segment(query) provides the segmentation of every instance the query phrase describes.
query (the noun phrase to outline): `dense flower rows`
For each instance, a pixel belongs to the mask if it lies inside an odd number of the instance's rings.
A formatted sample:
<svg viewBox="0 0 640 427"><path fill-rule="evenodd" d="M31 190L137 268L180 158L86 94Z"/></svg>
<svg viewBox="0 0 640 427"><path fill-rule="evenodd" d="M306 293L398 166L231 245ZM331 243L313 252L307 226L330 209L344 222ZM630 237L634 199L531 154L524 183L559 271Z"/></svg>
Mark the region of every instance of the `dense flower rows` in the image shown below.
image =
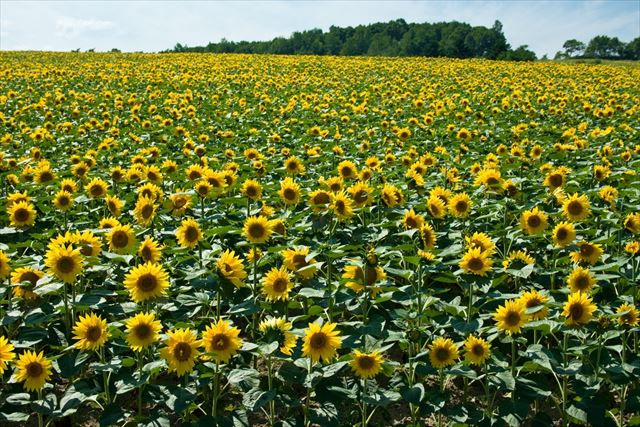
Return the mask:
<svg viewBox="0 0 640 427"><path fill-rule="evenodd" d="M630 425L640 422L639 292L640 254L640 68L450 60L212 55L2 53L0 57L0 183L2 193L0 219L0 421L6 423L67 421L99 424L292 425L547 425L553 424Z"/></svg>

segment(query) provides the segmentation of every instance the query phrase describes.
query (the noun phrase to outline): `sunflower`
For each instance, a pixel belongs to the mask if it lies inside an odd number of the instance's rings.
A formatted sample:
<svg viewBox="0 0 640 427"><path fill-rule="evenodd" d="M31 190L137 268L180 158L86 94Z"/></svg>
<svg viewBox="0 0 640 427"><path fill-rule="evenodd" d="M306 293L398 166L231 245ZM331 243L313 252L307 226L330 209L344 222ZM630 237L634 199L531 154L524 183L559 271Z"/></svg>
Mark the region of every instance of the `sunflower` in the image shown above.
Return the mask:
<svg viewBox="0 0 640 427"><path fill-rule="evenodd" d="M138 249L137 253L140 258L145 262L157 263L161 260L162 256L163 245L159 244L153 237L147 236Z"/></svg>
<svg viewBox="0 0 640 427"><path fill-rule="evenodd" d="M83 258L79 249L75 249L71 246L55 246L49 249L46 254L45 264L53 275L66 283L73 283L78 275L82 273L83 269Z"/></svg>
<svg viewBox="0 0 640 427"><path fill-rule="evenodd" d="M108 241L110 250L116 253L120 254L132 252L136 244L136 237L130 225L122 225L118 224L111 228L107 234L107 241Z"/></svg>
<svg viewBox="0 0 640 427"><path fill-rule="evenodd" d="M268 301L288 300L291 289L293 289L294 285L288 272L283 266L279 269L274 267L265 275L262 281L262 293Z"/></svg>
<svg viewBox="0 0 640 427"><path fill-rule="evenodd" d="M159 335L162 329L161 321L155 319L154 313L139 313L132 317L126 320L125 324L127 332L126 341L133 351L137 352L141 352L159 339Z"/></svg>
<svg viewBox="0 0 640 427"><path fill-rule="evenodd" d="M576 232L574 226L569 222L560 222L553 228L552 236L554 244L558 247L566 247L574 241L576 237Z"/></svg>
<svg viewBox="0 0 640 427"><path fill-rule="evenodd" d="M338 173L342 179L352 179L356 177L358 173L357 168L354 162L348 160L344 160L338 164L337 169Z"/></svg>
<svg viewBox="0 0 640 427"><path fill-rule="evenodd" d="M343 221L347 220L353 216L353 204L351 199L346 195L345 191L341 191L334 195L333 201L331 205L332 210L338 219L338 220Z"/></svg>
<svg viewBox="0 0 640 427"><path fill-rule="evenodd" d="M402 219L402 223L406 229L411 229L415 228L420 229L424 223L424 216L415 213L413 209L410 209L404 213L404 218Z"/></svg>
<svg viewBox="0 0 640 427"><path fill-rule="evenodd" d="M528 210L523 213L520 220L522 229L528 234L538 234L545 230L548 224L547 219L547 214L535 207L531 210Z"/></svg>
<svg viewBox="0 0 640 427"><path fill-rule="evenodd" d="M234 251L226 250L221 256L216 263L217 268L220 275L229 281L238 288L243 287L243 282L247 276L241 258L237 256Z"/></svg>
<svg viewBox="0 0 640 427"><path fill-rule="evenodd" d="M579 195L574 194L565 199L562 207L564 215L566 216L569 221L575 222L580 221L586 218L590 215L590 203L586 195L577 196Z"/></svg>
<svg viewBox="0 0 640 427"><path fill-rule="evenodd" d="M66 178L68 179L63 179L60 184L60 187L61 191L65 191L69 193L73 194L77 192L77 186L75 180L70 179Z"/></svg>
<svg viewBox="0 0 640 427"><path fill-rule="evenodd" d="M581 292L575 292L570 295L567 302L564 304L562 315L567 318L565 321L566 325L571 326L587 323L592 317L593 313L596 309L596 306L592 302L591 298Z"/></svg>
<svg viewBox="0 0 640 427"><path fill-rule="evenodd" d="M430 224L424 223L420 229L420 236L425 248L428 249L432 249L436 246L437 237L435 232L433 228Z"/></svg>
<svg viewBox="0 0 640 427"><path fill-rule="evenodd" d="M105 344L109 336L107 321L94 313L91 313L84 316L80 316L73 329L74 339L77 340L75 347L81 350L90 351L97 350Z"/></svg>
<svg viewBox="0 0 640 427"><path fill-rule="evenodd" d="M448 205L449 212L455 217L462 218L467 218L472 209L473 204L469 196L465 193L461 193L455 195L449 200Z"/></svg>
<svg viewBox="0 0 640 427"><path fill-rule="evenodd" d="M446 215L446 206L442 199L435 195L431 195L427 201L427 208L429 212L433 217L437 219L443 219Z"/></svg>
<svg viewBox="0 0 640 427"><path fill-rule="evenodd" d="M204 330L202 337L202 343L207 353L212 353L211 358L217 362L227 363L232 356L242 347L242 341L239 337L240 330L236 327L230 327L229 322L224 320L219 320L216 324L212 323Z"/></svg>
<svg viewBox="0 0 640 427"><path fill-rule="evenodd" d="M636 255L636 254L640 253L640 242L638 241L632 241L628 243L625 246L624 251L632 255Z"/></svg>
<svg viewBox="0 0 640 427"><path fill-rule="evenodd" d="M280 190L277 192L283 202L288 206L297 205L300 199L301 195L300 185L291 178L287 176L280 184Z"/></svg>
<svg viewBox="0 0 640 427"><path fill-rule="evenodd" d="M548 308L545 305L548 300L547 296L542 294L536 290L533 290L526 292L519 298L516 300L524 306L526 310L531 312L527 314L531 320L539 320L543 319L547 317L549 312Z"/></svg>
<svg viewBox="0 0 640 427"><path fill-rule="evenodd" d="M11 280L12 284L21 286L14 286L12 291L14 296L23 298L28 300L37 298L37 294L33 292L38 280L44 277L44 271L39 270L28 267L19 267L11 273ZM27 281L29 285L21 285Z"/></svg>
<svg viewBox="0 0 640 427"><path fill-rule="evenodd" d="M154 202L152 198L143 196L138 198L135 206L134 213L135 218L138 223L143 226L149 226L152 222L155 217L157 207Z"/></svg>
<svg viewBox="0 0 640 427"><path fill-rule="evenodd" d="M250 243L257 244L264 243L268 241L273 231L270 223L265 217L261 216L253 216L246 219L244 225L243 231L247 239Z"/></svg>
<svg viewBox="0 0 640 427"><path fill-rule="evenodd" d="M367 182L359 181L352 185L348 190L351 196L354 206L357 208L370 205L373 201L373 188L366 183Z"/></svg>
<svg viewBox="0 0 640 427"><path fill-rule="evenodd" d="M186 327L186 329L179 329L168 331L168 338L166 342L166 346L160 350L160 356L166 360L170 372L176 371L177 375L181 376L192 371L196 359L200 353L198 349L201 343L197 338L196 332Z"/></svg>
<svg viewBox="0 0 640 427"><path fill-rule="evenodd" d="M625 326L634 327L638 325L639 321L640 314L638 310L633 305L629 304L622 304L617 308L616 313L619 317L618 318L618 322L621 326ZM2 357L2 352L0 351L0 361ZM0 363L0 373L2 373L1 366L1 360ZM1 341L0 337L0 349L2 349Z"/></svg>
<svg viewBox="0 0 640 427"><path fill-rule="evenodd" d="M3 336L0 336L0 375L4 374L5 369L8 367L9 362L11 362L15 356L14 350L14 346Z"/></svg>
<svg viewBox="0 0 640 427"><path fill-rule="evenodd" d="M526 308L521 300L507 300L505 304L499 307L494 314L494 320L497 322L496 327L500 330L505 331L508 335L512 335L514 333L519 333L524 325L528 320L528 316L526 313Z"/></svg>
<svg viewBox="0 0 640 427"><path fill-rule="evenodd" d="M483 169L479 171L475 178L474 183L475 186L483 186L490 190L498 192L501 190L502 184L502 180L500 172L498 170L489 168L490 169Z"/></svg>
<svg viewBox="0 0 640 427"><path fill-rule="evenodd" d="M590 272L588 268L576 267L567 277L567 284L572 292L589 292L593 288L596 283L596 276Z"/></svg>
<svg viewBox="0 0 640 427"><path fill-rule="evenodd" d="M482 365L487 361L491 354L490 345L487 341L482 338L477 337L471 334L465 341L465 358L469 364Z"/></svg>
<svg viewBox="0 0 640 427"><path fill-rule="evenodd" d="M194 188L195 192L202 198L206 198L211 194L212 186L206 179L201 179L195 183Z"/></svg>
<svg viewBox="0 0 640 427"><path fill-rule="evenodd" d="M309 194L308 205L313 208L314 212L322 212L327 210L333 200L333 196L330 192L325 190L320 189L314 191Z"/></svg>
<svg viewBox="0 0 640 427"><path fill-rule="evenodd" d="M106 217L99 220L98 227L100 229L110 229L120 225L120 223L116 218L110 217Z"/></svg>
<svg viewBox="0 0 640 427"><path fill-rule="evenodd" d="M105 181L99 178L95 178L89 182L85 187L85 188L90 198L104 198L108 190L109 186Z"/></svg>
<svg viewBox="0 0 640 427"><path fill-rule="evenodd" d="M0 280L2 280L9 276L9 275L11 271L10 261L9 257L4 251L0 250Z"/></svg>
<svg viewBox="0 0 640 427"><path fill-rule="evenodd" d="M33 351L27 351L20 355L18 360L15 363L16 367L15 378L17 382L24 382L24 389L28 391L39 391L43 389L46 381L50 379L52 370L51 367L51 362L44 356L44 352L36 353Z"/></svg>
<svg viewBox="0 0 640 427"><path fill-rule="evenodd" d="M570 252L570 256L573 262L578 263L588 263L594 265L598 261L600 257L603 253L602 246L599 244L591 243L586 241L582 241L577 244L579 250L574 252Z"/></svg>
<svg viewBox="0 0 640 427"><path fill-rule="evenodd" d="M309 357L313 363L318 362L321 358L324 363L330 362L336 355L337 349L341 348L342 342L340 335L340 331L335 330L337 323L327 323L321 326L316 323L310 323L303 339L302 353L304 357Z"/></svg>
<svg viewBox="0 0 640 427"><path fill-rule="evenodd" d="M433 341L429 347L430 351L429 356L432 366L437 369L440 369L450 365L453 365L459 357L458 348L451 339L440 337Z"/></svg>
<svg viewBox="0 0 640 427"><path fill-rule="evenodd" d="M367 353L365 353L355 350L352 356L352 359L350 365L355 374L362 379L366 379L374 377L382 371L383 358L378 351Z"/></svg>
<svg viewBox="0 0 640 427"><path fill-rule="evenodd" d="M496 248L495 244L487 234L482 232L475 232L473 235L465 237L465 241L469 249L478 248L481 252L485 252L490 255L494 253Z"/></svg>
<svg viewBox="0 0 640 427"><path fill-rule="evenodd" d="M124 282L125 287L129 290L130 296L133 301L137 303L143 302L149 299L156 298L166 295L166 290L169 286L168 274L160 264L148 262L137 266L130 270L125 277Z"/></svg>
<svg viewBox="0 0 640 427"><path fill-rule="evenodd" d="M559 169L550 172L545 176L544 185L549 188L550 191L554 191L555 189L563 187L566 181L566 175L564 171Z"/></svg>
<svg viewBox="0 0 640 427"><path fill-rule="evenodd" d="M634 234L640 234L640 213L631 213L626 216L624 222L624 227L629 231Z"/></svg>
<svg viewBox="0 0 640 427"><path fill-rule="evenodd" d="M100 240L95 236L93 232L89 230L82 231L84 232L76 231L71 237L72 243L80 250L81 255L89 257L90 256L98 256L102 251L102 244Z"/></svg>
<svg viewBox="0 0 640 427"><path fill-rule="evenodd" d="M364 270L358 265L348 265L344 267L344 271L342 277L350 280L344 285L347 287L358 293L366 289L371 293L371 297L375 298L382 289L378 286L376 286L376 283L384 281L386 278L386 273L379 265L375 266L369 265L368 262ZM366 281L365 279L365 275L364 271L366 271Z"/></svg>
<svg viewBox="0 0 640 427"><path fill-rule="evenodd" d="M334 193L338 193L344 189L343 186L344 182L341 176L334 176L336 177L331 177L325 180L322 176L319 180L319 183L324 186L332 192Z"/></svg>
<svg viewBox="0 0 640 427"><path fill-rule="evenodd" d="M118 197L110 195L106 196L105 201L107 208L111 214L115 217L116 217L120 216L124 203Z"/></svg>
<svg viewBox="0 0 640 427"><path fill-rule="evenodd" d="M53 202L55 207L61 211L65 212L72 208L74 200L72 194L63 190L59 190L54 196Z"/></svg>
<svg viewBox="0 0 640 427"><path fill-rule="evenodd" d="M183 189L177 189L175 193L170 196L168 202L168 209L170 213L174 216L180 216L184 214L186 210L190 208L192 204L192 196Z"/></svg>
<svg viewBox="0 0 640 427"><path fill-rule="evenodd" d="M305 167L302 161L298 157L292 156L285 160L284 167L286 172L292 174L305 174Z"/></svg>
<svg viewBox="0 0 640 427"><path fill-rule="evenodd" d="M269 318L261 322L259 326L259 330L262 334L262 342L269 343L276 341L280 344L279 348L282 353L290 356L297 342L297 336L290 332L292 328L292 324L283 317L279 318Z"/></svg>
<svg viewBox="0 0 640 427"><path fill-rule="evenodd" d="M518 250L516 251L510 251L509 255L503 262L503 268L508 269L520 269L527 265L535 265L535 259L528 254L525 250Z"/></svg>
<svg viewBox="0 0 640 427"><path fill-rule="evenodd" d="M490 271L493 262L488 252L483 252L479 247L469 248L459 263L459 267L463 269L467 273L483 276Z"/></svg>
<svg viewBox="0 0 640 427"><path fill-rule="evenodd" d="M34 207L31 203L24 201L20 201L10 205L7 210L7 214L10 220L10 224L15 227L21 228L26 227L33 226L35 222L36 216L36 212Z"/></svg>
<svg viewBox="0 0 640 427"><path fill-rule="evenodd" d="M198 245L201 239L202 241L203 234L199 225L194 219L189 218L182 221L180 226L176 231L176 235L178 242L182 247L187 248L192 248Z"/></svg>
<svg viewBox="0 0 640 427"><path fill-rule="evenodd" d="M243 184L241 189L241 193L246 197L250 199L255 201L260 199L262 195L262 188L259 182L255 180L251 179L247 179Z"/></svg>
<svg viewBox="0 0 640 427"><path fill-rule="evenodd" d="M307 260L309 253L309 247L300 247L296 249L286 249L281 252L281 254L284 260L284 265L288 270L293 272L303 280L306 280L314 276L318 269L314 266L311 266L317 262L314 258Z"/></svg>

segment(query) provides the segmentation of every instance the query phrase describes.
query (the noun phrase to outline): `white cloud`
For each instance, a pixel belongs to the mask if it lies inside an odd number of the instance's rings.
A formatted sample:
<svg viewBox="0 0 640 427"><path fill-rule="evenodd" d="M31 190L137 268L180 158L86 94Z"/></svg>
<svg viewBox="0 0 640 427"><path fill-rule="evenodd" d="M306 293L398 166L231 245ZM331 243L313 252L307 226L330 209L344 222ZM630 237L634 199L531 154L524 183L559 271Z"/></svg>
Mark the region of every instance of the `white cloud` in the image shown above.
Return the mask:
<svg viewBox="0 0 640 427"><path fill-rule="evenodd" d="M90 19L86 20L64 16L56 19L55 30L55 35L67 38L74 38L86 32L103 31L112 29L116 27L115 23L111 21Z"/></svg>

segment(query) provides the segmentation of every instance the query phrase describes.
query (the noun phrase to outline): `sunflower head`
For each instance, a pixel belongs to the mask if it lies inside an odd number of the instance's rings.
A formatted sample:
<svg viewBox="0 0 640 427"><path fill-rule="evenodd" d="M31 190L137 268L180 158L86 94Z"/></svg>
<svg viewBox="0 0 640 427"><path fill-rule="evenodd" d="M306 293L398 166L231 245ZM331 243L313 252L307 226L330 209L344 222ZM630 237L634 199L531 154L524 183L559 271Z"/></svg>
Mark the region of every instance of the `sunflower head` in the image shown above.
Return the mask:
<svg viewBox="0 0 640 427"><path fill-rule="evenodd" d="M521 217L521 226L524 231L528 234L538 234L545 230L548 224L547 219L547 214L535 207L532 209L524 212Z"/></svg>
<svg viewBox="0 0 640 427"><path fill-rule="evenodd" d="M465 340L465 358L469 363L477 365L483 365L490 356L491 352L490 349L490 345L487 341L482 338L471 335Z"/></svg>
<svg viewBox="0 0 640 427"><path fill-rule="evenodd" d="M76 340L75 347L81 350L88 351L96 350L104 345L110 335L108 331L107 322L99 316L94 313L91 313L84 316L80 316L73 329L74 337Z"/></svg>
<svg viewBox="0 0 640 427"><path fill-rule="evenodd" d="M27 351L20 355L18 360L16 362L16 370L15 377L18 382L24 382L24 388L28 391L38 391L43 389L46 382L51 376L51 362L45 357L43 352L37 353L31 351Z"/></svg>
<svg viewBox="0 0 640 427"><path fill-rule="evenodd" d="M491 269L493 261L490 257L490 253L486 251L483 252L479 247L473 247L466 252L459 264L460 267L467 273L481 276L485 276Z"/></svg>
<svg viewBox="0 0 640 427"><path fill-rule="evenodd" d="M116 225L110 228L107 234L107 241L108 241L110 250L120 254L132 252L136 244L136 238L133 230L130 225L121 225L116 221ZM101 228L105 225L101 223Z"/></svg>
<svg viewBox="0 0 640 427"><path fill-rule="evenodd" d="M130 318L125 321L127 333L126 341L133 351L141 352L159 339L159 335L162 329L160 321L155 319L154 314L141 312Z"/></svg>
<svg viewBox="0 0 640 427"><path fill-rule="evenodd" d="M79 249L74 249L71 245L67 246L63 245L55 245L48 250L46 255L45 264L53 275L66 283L73 283L78 275L83 271L83 258Z"/></svg>
<svg viewBox="0 0 640 427"><path fill-rule="evenodd" d="M384 359L381 354L376 351L368 353L365 353L355 350L352 355L352 359L350 365L356 375L361 378L366 379L374 377L381 372Z"/></svg>
<svg viewBox="0 0 640 427"><path fill-rule="evenodd" d="M230 281L235 287L242 287L247 275L244 269L242 259L236 255L234 251L226 250L219 259L216 264L220 276Z"/></svg>
<svg viewBox="0 0 640 427"><path fill-rule="evenodd" d="M204 330L202 337L202 342L207 353L212 353L209 357L217 362L227 363L232 356L242 347L242 341L239 337L240 330L235 327L231 327L227 321L220 320L216 323L212 323Z"/></svg>
<svg viewBox="0 0 640 427"><path fill-rule="evenodd" d="M137 266L130 270L125 277L124 282L125 287L129 292L131 298L135 303L140 303L150 299L154 299L166 295L166 291L169 286L169 278L168 274L160 264L149 262Z"/></svg>
<svg viewBox="0 0 640 427"><path fill-rule="evenodd" d="M309 357L314 364L320 360L326 363L331 361L336 355L337 349L341 348L342 342L339 331L335 330L336 323L327 323L321 326L316 323L310 323L303 339L303 345L302 349L304 357Z"/></svg>
<svg viewBox="0 0 640 427"><path fill-rule="evenodd" d="M564 306L562 315L566 318L565 323L569 326L576 326L589 322L593 316L593 312L596 310L596 306L592 302L591 298L581 292L575 292L570 295L568 300Z"/></svg>
<svg viewBox="0 0 640 427"><path fill-rule="evenodd" d="M268 241L273 231L270 223L265 217L261 216L254 216L246 219L244 226L244 233L247 239L250 243L259 244Z"/></svg>
<svg viewBox="0 0 640 427"><path fill-rule="evenodd" d="M447 366L455 364L459 356L458 348L450 338L439 337L433 341L429 347L429 356L432 366L437 369L441 369Z"/></svg>
<svg viewBox="0 0 640 427"><path fill-rule="evenodd" d="M176 232L176 235L178 242L182 247L187 248L192 248L198 245L198 243L202 240L203 234L199 224L192 218L184 219Z"/></svg>
<svg viewBox="0 0 640 427"><path fill-rule="evenodd" d="M287 270L283 267L279 269L274 267L266 274L262 281L262 293L268 301L277 301L281 300L285 301L289 299L289 293L293 288L294 284L291 279L291 277Z"/></svg>
<svg viewBox="0 0 640 427"><path fill-rule="evenodd" d="M552 235L553 240L554 244L558 247L566 247L574 241L576 237L576 232L574 227L572 223L566 222L559 222L554 228Z"/></svg>
<svg viewBox="0 0 640 427"><path fill-rule="evenodd" d="M526 313L526 308L522 301L523 300L508 300L505 304L499 307L494 314L494 320L497 322L496 326L498 330L505 331L508 335L512 335L514 333L519 333L529 319L528 315Z"/></svg>
<svg viewBox="0 0 640 427"><path fill-rule="evenodd" d="M270 317L260 323L259 328L262 335L261 341L267 343L278 342L280 346L279 348L282 353L286 355L291 355L294 347L296 346L297 340L297 336L290 332L292 328L292 324L283 317L279 318L274 318Z"/></svg>
<svg viewBox="0 0 640 427"><path fill-rule="evenodd" d="M179 329L168 331L168 338L166 342L166 346L160 350L161 357L166 360L170 372L175 371L179 377L192 371L196 359L200 353L198 349L202 343L197 338L195 331L188 329Z"/></svg>
<svg viewBox="0 0 640 427"><path fill-rule="evenodd" d="M34 207L31 203L24 201L18 201L20 202L13 203L8 207L7 212L10 220L10 224L15 227L22 228L33 226L35 222L36 216L36 212Z"/></svg>

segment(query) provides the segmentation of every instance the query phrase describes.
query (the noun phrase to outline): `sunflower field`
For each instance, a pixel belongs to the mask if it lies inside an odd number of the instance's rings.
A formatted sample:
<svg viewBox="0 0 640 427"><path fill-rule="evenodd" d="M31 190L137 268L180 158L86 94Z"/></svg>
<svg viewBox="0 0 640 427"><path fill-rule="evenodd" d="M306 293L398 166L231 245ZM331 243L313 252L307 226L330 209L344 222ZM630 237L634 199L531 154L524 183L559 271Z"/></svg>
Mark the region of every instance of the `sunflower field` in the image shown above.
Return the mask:
<svg viewBox="0 0 640 427"><path fill-rule="evenodd" d="M256 55L41 53L1 52L0 69L0 425L199 426L580 425L611 426L640 425L640 286L640 66L494 62L481 60L306 57Z"/></svg>

